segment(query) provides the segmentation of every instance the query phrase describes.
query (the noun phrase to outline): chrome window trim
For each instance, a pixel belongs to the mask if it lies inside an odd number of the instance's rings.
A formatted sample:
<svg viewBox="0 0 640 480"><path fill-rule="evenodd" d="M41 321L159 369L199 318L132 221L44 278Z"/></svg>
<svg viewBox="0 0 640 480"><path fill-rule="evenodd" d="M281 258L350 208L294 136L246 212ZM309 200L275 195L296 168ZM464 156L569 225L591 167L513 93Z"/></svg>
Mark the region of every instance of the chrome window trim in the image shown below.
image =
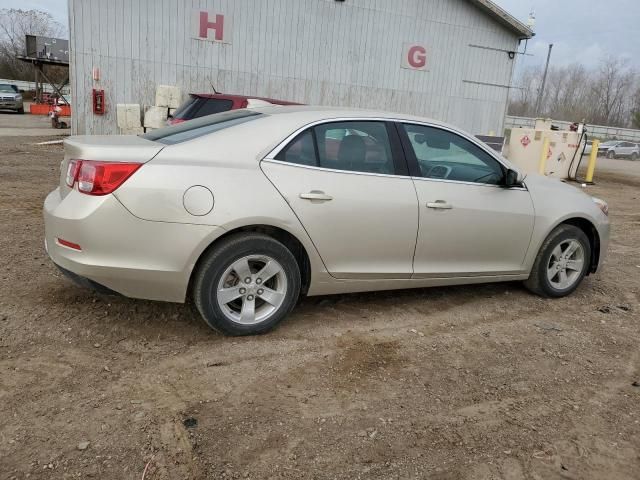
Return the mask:
<svg viewBox="0 0 640 480"><path fill-rule="evenodd" d="M412 175L411 179L415 181L439 182L448 183L461 184L475 186L488 187L497 188L505 190L509 190L528 191L524 183L522 187L515 187L507 188L500 185L464 181L443 179L432 178L418 177L413 177Z"/></svg>
<svg viewBox="0 0 640 480"><path fill-rule="evenodd" d="M334 169L323 167L314 166L308 165L297 164L290 162L279 160L272 158L264 158L263 162L271 163L294 167L327 172L336 173L359 175L382 177L387 177L411 180L411 177L407 175L385 174L369 172L364 172L345 170Z"/></svg>
<svg viewBox="0 0 640 480"><path fill-rule="evenodd" d="M339 173L399 178L409 178L413 180L432 181L437 181L460 184L483 186L503 189L504 187L496 185L462 181L442 179L435 179L420 177L415 177L407 175L383 174L334 169L324 167L303 165L293 163L279 160L275 158L289 143L305 130L322 124L349 121L369 121L386 122L405 123L430 127L441 129L460 136L470 141L477 146L506 169L512 168L498 158L493 150L482 145L480 141L456 129L434 123L390 117L334 117L336 118L323 119L308 123L294 131L269 152L262 160L263 161L302 168ZM522 187L515 187L509 189L528 191L524 182Z"/></svg>

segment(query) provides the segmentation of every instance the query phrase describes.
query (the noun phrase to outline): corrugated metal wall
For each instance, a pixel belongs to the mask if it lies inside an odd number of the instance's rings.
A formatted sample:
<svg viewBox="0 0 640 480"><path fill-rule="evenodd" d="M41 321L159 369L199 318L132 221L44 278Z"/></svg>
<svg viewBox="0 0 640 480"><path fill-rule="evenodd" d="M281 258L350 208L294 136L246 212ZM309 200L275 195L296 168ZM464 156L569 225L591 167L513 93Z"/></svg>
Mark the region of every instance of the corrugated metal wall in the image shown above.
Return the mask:
<svg viewBox="0 0 640 480"><path fill-rule="evenodd" d="M470 45L516 51L518 42L516 35L464 0L284 0L73 0L69 0L71 44L71 78L74 102L73 132L80 134L116 133L115 103L154 104L155 87L160 84L178 85L186 92L212 92L212 84L218 91L270 97L312 104L351 106L417 114L447 121L476 134L502 130L504 114L514 61L503 51L474 47ZM231 35L231 44L194 39L193 10L206 10L225 14L225 27ZM401 69L403 43L422 43L428 47L428 71ZM104 88L108 113L100 117L91 113L91 88ZM95 83L92 78L92 67L100 68L101 79Z"/></svg>

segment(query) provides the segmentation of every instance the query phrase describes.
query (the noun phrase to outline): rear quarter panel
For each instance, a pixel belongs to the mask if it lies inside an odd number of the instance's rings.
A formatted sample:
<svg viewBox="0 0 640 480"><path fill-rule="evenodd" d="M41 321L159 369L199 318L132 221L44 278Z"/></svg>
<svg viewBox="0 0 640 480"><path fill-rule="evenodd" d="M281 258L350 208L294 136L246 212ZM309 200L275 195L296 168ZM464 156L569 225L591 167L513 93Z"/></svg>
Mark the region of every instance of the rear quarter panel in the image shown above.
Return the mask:
<svg viewBox="0 0 640 480"><path fill-rule="evenodd" d="M179 144L165 147L154 159L144 165L113 194L136 217L150 221L217 226L227 231L250 225L267 225L280 228L294 235L304 246L316 271L323 270L324 266L305 230L287 203L259 168L260 160L288 131L273 136L274 132L265 133L262 128L260 136L249 127L254 123L249 121L243 128L231 128L223 135L215 134ZM185 208L183 199L186 190L193 186L204 186L213 193L214 205L210 212L201 216L191 215ZM268 128L279 129L276 125Z"/></svg>

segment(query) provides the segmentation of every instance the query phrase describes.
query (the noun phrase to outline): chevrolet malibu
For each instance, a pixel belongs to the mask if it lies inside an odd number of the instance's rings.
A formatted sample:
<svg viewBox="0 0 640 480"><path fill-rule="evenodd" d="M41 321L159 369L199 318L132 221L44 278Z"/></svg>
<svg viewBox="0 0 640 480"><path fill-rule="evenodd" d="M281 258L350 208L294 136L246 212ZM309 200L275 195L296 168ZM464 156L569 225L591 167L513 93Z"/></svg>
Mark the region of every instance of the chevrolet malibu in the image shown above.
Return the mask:
<svg viewBox="0 0 640 480"><path fill-rule="evenodd" d="M419 117L365 111L289 106L224 112L157 130L142 136L76 136L66 140L59 187L47 196L44 207L47 252L55 264L77 283L135 298L180 302L192 300L208 326L231 335L259 334L272 328L293 310L299 296L521 280L529 290L545 297L562 297L575 291L585 276L595 272L603 262L609 238L608 204L562 182L534 175L524 176L513 165L473 137L451 126Z"/></svg>

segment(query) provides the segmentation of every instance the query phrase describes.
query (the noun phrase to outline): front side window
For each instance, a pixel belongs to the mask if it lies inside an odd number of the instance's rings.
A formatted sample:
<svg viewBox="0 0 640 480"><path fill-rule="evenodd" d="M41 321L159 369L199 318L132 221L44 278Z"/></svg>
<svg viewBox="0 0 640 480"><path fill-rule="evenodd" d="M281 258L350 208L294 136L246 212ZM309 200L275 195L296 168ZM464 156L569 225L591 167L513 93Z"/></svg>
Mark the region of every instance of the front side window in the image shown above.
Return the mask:
<svg viewBox="0 0 640 480"><path fill-rule="evenodd" d="M401 125L408 137L419 167L421 177L426 178L443 179L495 185L500 184L503 180L504 174L503 169L499 162L477 145L455 133L437 128L420 125L405 124Z"/></svg>

